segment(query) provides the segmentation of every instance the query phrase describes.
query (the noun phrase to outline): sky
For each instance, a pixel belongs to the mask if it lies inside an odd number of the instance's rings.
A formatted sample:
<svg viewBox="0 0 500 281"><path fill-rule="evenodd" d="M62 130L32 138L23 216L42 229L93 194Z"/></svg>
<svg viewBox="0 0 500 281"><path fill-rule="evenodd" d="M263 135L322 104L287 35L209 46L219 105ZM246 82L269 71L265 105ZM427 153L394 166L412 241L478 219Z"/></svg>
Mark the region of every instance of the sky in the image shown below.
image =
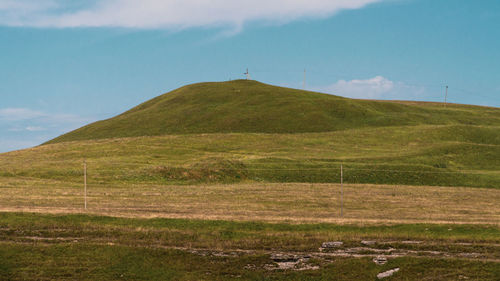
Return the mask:
<svg viewBox="0 0 500 281"><path fill-rule="evenodd" d="M0 0L0 152L32 147L91 122L112 117L156 96L190 83L244 78L243 72L248 68L252 79L271 84L303 89L305 69L305 89L354 98L444 101L445 85L449 85L448 102L500 107L500 0L286 0L60 0Z"/></svg>

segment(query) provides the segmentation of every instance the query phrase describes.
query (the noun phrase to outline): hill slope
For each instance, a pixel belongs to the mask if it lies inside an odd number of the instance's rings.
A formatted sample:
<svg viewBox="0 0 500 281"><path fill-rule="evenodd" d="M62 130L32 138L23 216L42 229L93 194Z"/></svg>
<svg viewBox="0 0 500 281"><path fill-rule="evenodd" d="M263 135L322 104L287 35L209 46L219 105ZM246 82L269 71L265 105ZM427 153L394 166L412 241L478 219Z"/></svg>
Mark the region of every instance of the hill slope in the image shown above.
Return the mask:
<svg viewBox="0 0 500 281"><path fill-rule="evenodd" d="M235 132L240 133L292 133L325 132L368 127L419 125L500 125L500 109L461 105L451 105L444 109L443 104L357 100L330 95L273 86L253 81L237 80L228 82L201 83L186 86L155 98L111 119L96 122L54 139L47 143L56 143L70 141L124 137L155 136L172 134L223 133Z"/></svg>

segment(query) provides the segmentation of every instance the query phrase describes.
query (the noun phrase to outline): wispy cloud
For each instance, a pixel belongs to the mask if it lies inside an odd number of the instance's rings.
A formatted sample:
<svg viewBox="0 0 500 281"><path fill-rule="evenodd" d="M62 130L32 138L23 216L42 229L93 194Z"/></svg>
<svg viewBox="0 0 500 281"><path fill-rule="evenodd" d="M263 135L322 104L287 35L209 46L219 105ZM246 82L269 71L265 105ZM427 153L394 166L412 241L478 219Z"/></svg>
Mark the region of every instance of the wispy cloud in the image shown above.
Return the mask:
<svg viewBox="0 0 500 281"><path fill-rule="evenodd" d="M403 82L396 82L382 76L378 76L368 79L355 79L347 81L345 80L340 80L333 84L321 87L313 88L317 91L353 98L370 99L412 99L420 97L425 91L423 87L408 85Z"/></svg>
<svg viewBox="0 0 500 281"><path fill-rule="evenodd" d="M10 132L21 132L25 131L32 132L44 131L45 129L45 128L38 126L28 126L26 127L12 127L7 130Z"/></svg>
<svg viewBox="0 0 500 281"><path fill-rule="evenodd" d="M274 22L285 23L302 18L313 18L330 16L342 10L353 9L358 9L383 0L233 0L99 0L86 1L47 0L0 0L0 24L12 26L51 27L61 28L70 27L114 27L137 28L164 28L179 29L193 27L220 26L227 26L236 31L247 22L260 20Z"/></svg>
<svg viewBox="0 0 500 281"><path fill-rule="evenodd" d="M28 131L33 132L44 131L45 129L45 128L38 126L29 126L25 128Z"/></svg>
<svg viewBox="0 0 500 281"><path fill-rule="evenodd" d="M3 108L5 109L0 109L0 120L14 121L27 120L41 117L46 115L44 113L26 108Z"/></svg>
<svg viewBox="0 0 500 281"><path fill-rule="evenodd" d="M50 123L68 123L81 122L87 119L80 117L76 115L60 113L48 113L41 111L34 110L27 108L5 108L0 110L0 121L24 121L33 120L45 122Z"/></svg>
<svg viewBox="0 0 500 281"><path fill-rule="evenodd" d="M13 139L0 139L0 153L27 148L35 146L40 144L41 140L33 140Z"/></svg>
<svg viewBox="0 0 500 281"><path fill-rule="evenodd" d="M0 153L11 150L25 148L42 143L61 134L77 128L95 120L95 118L84 118L73 114L57 113L52 113L26 108L4 108L0 110L0 134L2 138L0 142Z"/></svg>

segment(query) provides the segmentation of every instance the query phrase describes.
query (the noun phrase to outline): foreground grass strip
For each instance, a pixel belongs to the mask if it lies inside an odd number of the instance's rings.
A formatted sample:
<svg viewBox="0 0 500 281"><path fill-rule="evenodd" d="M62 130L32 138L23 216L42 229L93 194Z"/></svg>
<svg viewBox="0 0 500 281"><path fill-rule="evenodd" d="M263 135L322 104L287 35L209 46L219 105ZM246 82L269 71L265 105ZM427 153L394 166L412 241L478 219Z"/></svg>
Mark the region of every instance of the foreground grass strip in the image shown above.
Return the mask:
<svg viewBox="0 0 500 281"><path fill-rule="evenodd" d="M19 245L13 244L3 245L0 249L0 280L265 280L374 280L377 274L396 267L401 270L389 280L458 280L462 279L481 280L498 280L500 274L498 263L490 262L420 258L399 258L393 259L383 266L377 266L368 258L355 259L349 258L339 258L328 261L309 261L319 269L302 271L284 270L266 270L266 266L270 266L269 256L263 255L249 255L234 257L203 256L177 250L153 249L119 246L89 245L84 243L75 245Z"/></svg>
<svg viewBox="0 0 500 281"><path fill-rule="evenodd" d="M341 240L347 243L358 243L363 239L374 239L379 241L404 240L420 240L447 243L453 242L492 243L500 243L500 228L496 226L482 225L454 225L414 224L367 226L324 224L303 224L297 225L281 223L243 222L175 219L139 219L81 215L49 215L22 213L0 213L0 238L4 240L22 241L26 238L34 237L53 238L80 238L88 241L107 242L112 242L124 244L136 244L218 249L248 249L255 250L276 249L302 251L307 250L317 250L323 241Z"/></svg>
<svg viewBox="0 0 500 281"><path fill-rule="evenodd" d="M500 227L489 225L455 225L421 224L383 225L374 226L322 224L299 224L173 219L150 219L124 218L84 215L57 215L22 213L0 213L0 280L226 280L374 280L379 273L395 268L401 268L390 280L457 280L466 278L473 280L499 280L499 259ZM382 266L375 265L371 257L341 257L317 249L323 241L343 241L346 247L360 247L360 240L376 240L380 249L397 248L417 253L416 255L400 257L389 254L388 263ZM303 271L281 270L272 258L272 253L287 253L311 256L305 263ZM447 256L418 256L427 251L446 251Z"/></svg>

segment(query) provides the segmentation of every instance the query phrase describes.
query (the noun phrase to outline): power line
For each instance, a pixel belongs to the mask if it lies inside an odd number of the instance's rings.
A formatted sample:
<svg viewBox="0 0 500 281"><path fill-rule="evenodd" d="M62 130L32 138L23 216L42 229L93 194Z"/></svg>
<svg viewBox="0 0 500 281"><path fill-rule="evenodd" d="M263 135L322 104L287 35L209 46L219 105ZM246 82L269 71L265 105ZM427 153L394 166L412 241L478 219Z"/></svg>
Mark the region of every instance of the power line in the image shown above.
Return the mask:
<svg viewBox="0 0 500 281"><path fill-rule="evenodd" d="M495 100L499 100L500 98L482 94L476 93L479 91L472 91L459 88L452 86L447 85L443 83L435 83L428 84L424 83L408 82L402 81L403 85L407 86L427 88L438 88L442 89L445 88L451 90L456 90L468 95L480 97ZM303 72L299 70L281 69L283 70L272 69L274 70L268 69L257 69L252 72L259 73L279 73L298 74ZM318 70L312 69L308 69L307 72L313 74L329 75L339 77L351 77L354 75L347 75L344 73L328 71ZM303 88L305 89L305 77L306 71L304 70ZM489 90L493 93L495 91Z"/></svg>
<svg viewBox="0 0 500 281"><path fill-rule="evenodd" d="M471 96L477 96L485 98L493 99L498 100L500 100L500 97L494 97L481 94L477 94L477 92L473 92L468 90L461 89L459 88L453 87L453 90L456 90Z"/></svg>

